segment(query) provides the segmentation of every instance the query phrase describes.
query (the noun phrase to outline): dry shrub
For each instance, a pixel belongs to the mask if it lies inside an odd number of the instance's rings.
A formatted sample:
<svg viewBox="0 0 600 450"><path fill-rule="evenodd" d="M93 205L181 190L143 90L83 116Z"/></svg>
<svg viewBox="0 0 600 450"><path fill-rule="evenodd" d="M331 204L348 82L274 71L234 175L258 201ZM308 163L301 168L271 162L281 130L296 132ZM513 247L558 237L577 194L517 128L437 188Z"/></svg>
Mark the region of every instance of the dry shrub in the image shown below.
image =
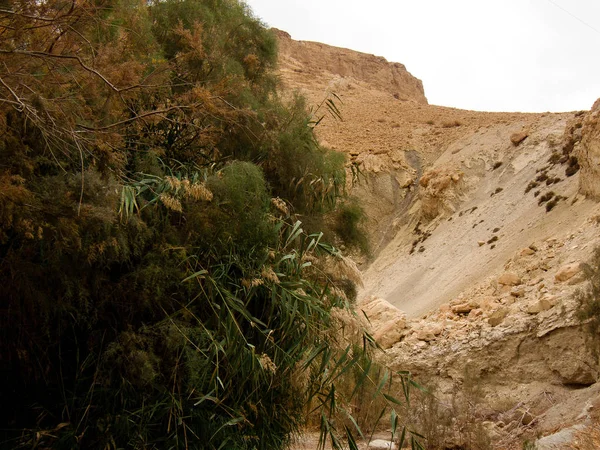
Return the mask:
<svg viewBox="0 0 600 450"><path fill-rule="evenodd" d="M406 412L409 418L409 422L425 439L425 448L432 450L453 449L476 450L485 450L493 448L491 439L483 424L488 418L487 408L484 406L483 393L477 376L467 367L464 372L462 384L456 386L450 396L441 394L439 387L434 384L428 386L429 392L416 392L412 399L411 406Z"/></svg>
<svg viewBox="0 0 600 450"><path fill-rule="evenodd" d="M463 123L459 120L452 120L448 121L443 121L442 123L442 127L444 128L448 128L459 127L463 125Z"/></svg>
<svg viewBox="0 0 600 450"><path fill-rule="evenodd" d="M325 271L333 278L339 280L347 279L359 286L364 286L360 270L355 262L351 258L340 255L333 257L328 257L325 266Z"/></svg>

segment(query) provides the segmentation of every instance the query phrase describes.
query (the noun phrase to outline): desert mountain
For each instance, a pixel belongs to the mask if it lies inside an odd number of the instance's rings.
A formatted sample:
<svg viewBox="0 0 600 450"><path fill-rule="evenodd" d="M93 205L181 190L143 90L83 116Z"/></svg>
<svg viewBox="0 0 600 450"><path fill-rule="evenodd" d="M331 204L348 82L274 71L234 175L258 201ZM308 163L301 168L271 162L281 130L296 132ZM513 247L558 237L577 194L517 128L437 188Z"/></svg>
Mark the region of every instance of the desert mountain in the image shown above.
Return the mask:
<svg viewBox="0 0 600 450"><path fill-rule="evenodd" d="M577 292L586 287L585 269L600 241L598 230L600 219L598 162L600 158L600 102L589 111L535 114L478 112L428 105L422 84L401 65L370 55L311 42L294 41L287 33L278 31L280 46L280 74L285 87L302 92L316 108L332 97L341 113L341 121L319 109L324 118L316 129L322 144L348 154L348 164L359 177L347 187L365 210L373 258L361 260L365 286L359 297L359 307L369 315L374 334L386 350L387 363L400 370L407 370L436 387L438 423L448 423L438 448L523 448L524 442L535 442L539 449L576 448L576 442L594 438L600 394L598 357L587 326L580 320ZM468 419L455 408L457 397L468 403ZM478 433L483 437L478 442L471 437ZM474 434L463 432L470 426Z"/></svg>

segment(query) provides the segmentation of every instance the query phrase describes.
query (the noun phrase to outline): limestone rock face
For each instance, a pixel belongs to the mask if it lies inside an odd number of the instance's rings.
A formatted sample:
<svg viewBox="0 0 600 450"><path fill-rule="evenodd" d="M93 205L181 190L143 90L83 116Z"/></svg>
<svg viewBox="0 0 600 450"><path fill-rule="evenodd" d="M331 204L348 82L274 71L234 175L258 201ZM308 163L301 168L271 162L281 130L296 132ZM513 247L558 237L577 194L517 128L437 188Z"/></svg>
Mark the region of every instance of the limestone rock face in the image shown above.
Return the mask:
<svg viewBox="0 0 600 450"><path fill-rule="evenodd" d="M581 193L600 201L600 99L598 99L593 106L584 123L582 131L582 138L578 153L579 162L581 167L580 186Z"/></svg>
<svg viewBox="0 0 600 450"><path fill-rule="evenodd" d="M298 78L304 80L311 77L318 78L325 76L333 77L352 78L357 81L367 82L374 87L390 93L399 100L411 100L421 104L427 104L422 82L407 71L405 66L399 63L388 62L385 58L319 43L293 40L288 33L274 29L279 41L279 53L282 66L293 69L281 74L285 77Z"/></svg>
<svg viewBox="0 0 600 450"><path fill-rule="evenodd" d="M404 331L406 327L406 318L405 314L385 300L383 299L374 297L369 299L365 302L360 307L369 319L370 325L375 330L374 337L376 341L385 349L392 347L396 343L401 340Z"/></svg>
<svg viewBox="0 0 600 450"><path fill-rule="evenodd" d="M447 213L455 211L456 205L460 200L461 194L465 187L464 174L459 170L448 168L441 168L443 169L430 170L424 173L419 182L420 187L421 207L423 219L430 220L445 212Z"/></svg>

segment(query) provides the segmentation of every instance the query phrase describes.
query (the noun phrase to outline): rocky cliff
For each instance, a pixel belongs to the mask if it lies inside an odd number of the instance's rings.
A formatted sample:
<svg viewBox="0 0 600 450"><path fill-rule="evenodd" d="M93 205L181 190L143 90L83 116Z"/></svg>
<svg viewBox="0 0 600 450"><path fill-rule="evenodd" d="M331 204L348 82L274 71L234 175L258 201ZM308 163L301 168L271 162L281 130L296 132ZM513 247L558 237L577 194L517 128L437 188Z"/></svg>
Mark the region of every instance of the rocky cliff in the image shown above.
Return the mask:
<svg viewBox="0 0 600 450"><path fill-rule="evenodd" d="M359 297L359 305L372 319L373 332L387 352L384 358L391 367L410 371L436 388L438 423L449 423L444 439L448 448L523 448L524 442L537 440L539 449L572 448L579 433L599 424L592 409L600 404L599 363L589 331L579 318L577 292L586 287L585 268L600 240L598 228L600 221L600 101L589 111L548 114L492 113L469 111L427 105L420 82L408 74L401 65L389 64L382 59L320 44L296 42L280 32L281 75L288 87L301 89L315 105L323 100L326 88L339 96L342 121L326 115L316 131L323 144L347 153L349 164L360 170L359 182L348 186L350 194L360 201L368 216L368 228L375 258L362 261L365 286ZM465 401L471 414L461 423L456 406ZM486 437L477 444L465 440L476 435ZM463 432L475 423L482 425L470 434Z"/></svg>
<svg viewBox="0 0 600 450"><path fill-rule="evenodd" d="M427 104L422 82L410 74L402 64L388 62L385 58L331 46L315 42L293 40L289 34L280 30L274 30L279 38L279 46L281 66L280 74L285 82L290 86L294 87L307 86L311 91L320 86L326 88L333 77L340 77L360 83L365 83L400 100L406 101L410 100L422 104Z"/></svg>
<svg viewBox="0 0 600 450"><path fill-rule="evenodd" d="M586 118L581 133L581 143L577 152L581 161L582 174L581 175L581 189L582 193L600 200L600 98L593 106Z"/></svg>

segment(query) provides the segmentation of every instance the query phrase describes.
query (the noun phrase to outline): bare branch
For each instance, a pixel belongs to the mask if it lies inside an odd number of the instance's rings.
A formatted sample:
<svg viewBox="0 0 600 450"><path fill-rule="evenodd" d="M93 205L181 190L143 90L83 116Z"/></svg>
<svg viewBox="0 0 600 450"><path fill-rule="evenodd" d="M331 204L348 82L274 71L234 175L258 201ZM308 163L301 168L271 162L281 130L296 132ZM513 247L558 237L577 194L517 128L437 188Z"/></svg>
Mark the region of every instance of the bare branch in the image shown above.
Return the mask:
<svg viewBox="0 0 600 450"><path fill-rule="evenodd" d="M13 90L10 86L6 84L4 80L0 77L0 82L11 94L15 100L21 107L21 111L26 108L26 106L22 100L20 98Z"/></svg>

